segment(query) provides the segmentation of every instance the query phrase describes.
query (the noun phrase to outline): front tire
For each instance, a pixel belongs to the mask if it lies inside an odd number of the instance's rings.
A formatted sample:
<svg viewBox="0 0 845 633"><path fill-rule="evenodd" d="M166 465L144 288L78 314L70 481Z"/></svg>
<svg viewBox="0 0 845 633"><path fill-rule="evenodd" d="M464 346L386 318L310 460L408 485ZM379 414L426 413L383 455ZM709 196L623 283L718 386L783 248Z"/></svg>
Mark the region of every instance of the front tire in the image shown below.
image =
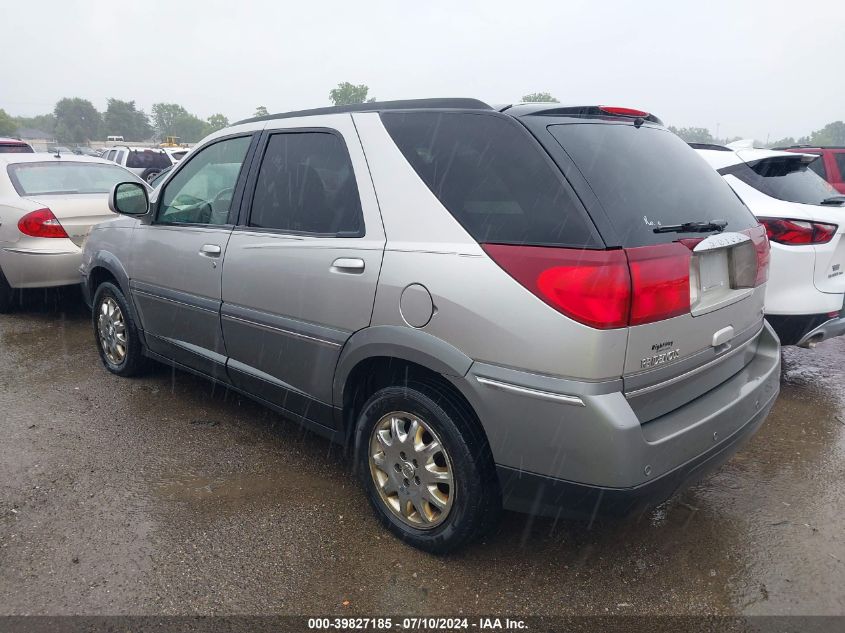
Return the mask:
<svg viewBox="0 0 845 633"><path fill-rule="evenodd" d="M143 355L143 349L136 325L126 299L121 290L111 282L104 282L98 286L93 300L92 319L96 344L102 363L108 371L119 376L128 377L140 374L147 368L148 360Z"/></svg>
<svg viewBox="0 0 845 633"><path fill-rule="evenodd" d="M466 407L444 388L435 385L412 383L405 386L393 386L379 390L363 406L356 429L356 466L370 501L383 525L408 544L431 553L444 554L471 542L496 525L501 508L500 493L490 450L482 430Z"/></svg>

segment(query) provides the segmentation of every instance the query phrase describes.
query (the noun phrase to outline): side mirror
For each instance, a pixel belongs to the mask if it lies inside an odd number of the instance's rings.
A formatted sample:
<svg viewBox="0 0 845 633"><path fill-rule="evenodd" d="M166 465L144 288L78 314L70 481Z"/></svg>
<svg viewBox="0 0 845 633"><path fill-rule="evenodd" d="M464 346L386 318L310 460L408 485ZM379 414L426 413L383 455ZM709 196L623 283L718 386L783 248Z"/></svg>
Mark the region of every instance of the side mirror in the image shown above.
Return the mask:
<svg viewBox="0 0 845 633"><path fill-rule="evenodd" d="M109 208L116 213L131 216L141 216L148 213L150 206L147 188L143 185L137 182L121 182L114 186L109 196Z"/></svg>

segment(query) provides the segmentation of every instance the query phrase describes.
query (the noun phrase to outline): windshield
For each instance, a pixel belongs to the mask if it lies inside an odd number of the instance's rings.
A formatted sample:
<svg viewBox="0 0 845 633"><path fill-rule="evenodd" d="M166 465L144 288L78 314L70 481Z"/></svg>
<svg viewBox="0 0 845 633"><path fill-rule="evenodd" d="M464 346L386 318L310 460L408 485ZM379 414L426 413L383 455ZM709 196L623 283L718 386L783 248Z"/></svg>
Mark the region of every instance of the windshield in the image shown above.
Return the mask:
<svg viewBox="0 0 845 633"><path fill-rule="evenodd" d="M166 153L162 151L144 150L130 150L126 162L126 167L131 168L143 168L141 169L154 168L161 169L171 166L171 162Z"/></svg>
<svg viewBox="0 0 845 633"><path fill-rule="evenodd" d="M19 195L24 196L51 194L75 194L108 193L116 183L134 180L134 176L117 166L96 163L64 162L22 163L8 165L8 172L11 180Z"/></svg>
<svg viewBox="0 0 845 633"><path fill-rule="evenodd" d="M809 166L821 162L821 158L809 163L802 162L801 157L787 157L774 157L748 163L743 163L719 170L724 175L732 175L765 194L783 201L815 205L821 204L824 200L838 196L839 192Z"/></svg>
<svg viewBox="0 0 845 633"><path fill-rule="evenodd" d="M634 247L677 240L678 233L654 233L655 228L689 222L727 221L725 231L738 231L757 225L755 218L719 175L711 168L682 140L667 130L647 125L592 123L550 125L548 129L576 164L603 207L623 246Z"/></svg>

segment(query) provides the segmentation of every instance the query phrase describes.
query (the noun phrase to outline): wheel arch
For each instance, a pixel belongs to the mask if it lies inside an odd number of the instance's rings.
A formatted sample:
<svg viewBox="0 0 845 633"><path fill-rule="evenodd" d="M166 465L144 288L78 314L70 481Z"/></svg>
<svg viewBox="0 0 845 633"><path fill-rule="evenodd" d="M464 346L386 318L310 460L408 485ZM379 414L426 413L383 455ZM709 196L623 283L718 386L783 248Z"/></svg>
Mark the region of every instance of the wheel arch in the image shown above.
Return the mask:
<svg viewBox="0 0 845 633"><path fill-rule="evenodd" d="M86 289L85 295L89 297L93 309L93 300L98 286L107 280L116 284L125 297L134 320L138 327L139 333L143 341L143 329L130 290L130 280L128 274L117 256L107 251L99 251L93 257L88 268L88 272L85 279Z"/></svg>
<svg viewBox="0 0 845 633"><path fill-rule="evenodd" d="M402 326L374 326L360 331L353 335L345 345L336 368L333 385L333 404L343 418L342 423L347 444L351 442L354 431L356 413L369 396L381 387L396 384L398 380L418 380L438 384L449 392L478 419L477 413L464 392L458 386L473 364L472 359L450 344L428 333Z"/></svg>

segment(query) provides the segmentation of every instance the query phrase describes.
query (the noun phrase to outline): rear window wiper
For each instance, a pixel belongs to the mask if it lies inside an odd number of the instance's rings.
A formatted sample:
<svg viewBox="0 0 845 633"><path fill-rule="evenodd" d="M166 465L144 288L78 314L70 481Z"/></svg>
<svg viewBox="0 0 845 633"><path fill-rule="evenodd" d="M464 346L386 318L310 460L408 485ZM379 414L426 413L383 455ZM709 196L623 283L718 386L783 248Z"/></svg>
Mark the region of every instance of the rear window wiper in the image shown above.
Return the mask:
<svg viewBox="0 0 845 633"><path fill-rule="evenodd" d="M675 232L679 233L692 232L704 232L717 231L721 232L727 226L728 222L724 220L713 220L708 222L690 222L674 225L665 225L657 227L653 229L653 233L666 233Z"/></svg>
<svg viewBox="0 0 845 633"><path fill-rule="evenodd" d="M821 201L820 205L828 205L845 204L845 195L839 195L835 196L829 197Z"/></svg>

